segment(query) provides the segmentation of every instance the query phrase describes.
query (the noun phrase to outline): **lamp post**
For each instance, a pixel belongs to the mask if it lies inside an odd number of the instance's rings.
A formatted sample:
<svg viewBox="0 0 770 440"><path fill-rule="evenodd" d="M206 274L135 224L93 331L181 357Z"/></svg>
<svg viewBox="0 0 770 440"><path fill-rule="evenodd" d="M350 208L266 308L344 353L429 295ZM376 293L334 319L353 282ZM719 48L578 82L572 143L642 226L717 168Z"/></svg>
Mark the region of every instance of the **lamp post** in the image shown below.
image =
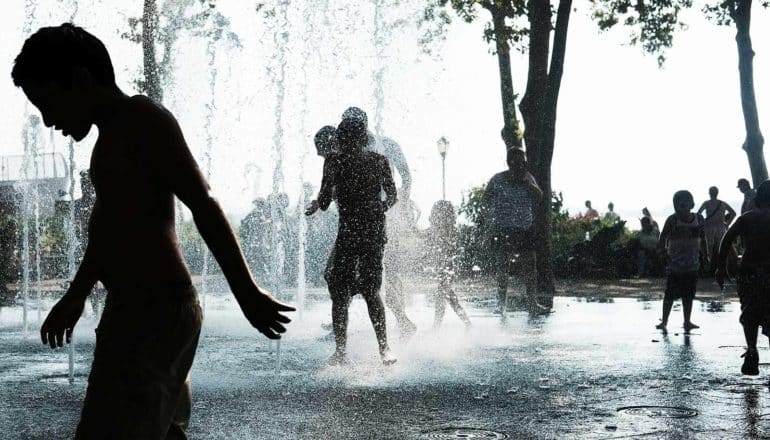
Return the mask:
<svg viewBox="0 0 770 440"><path fill-rule="evenodd" d="M449 141L443 136L437 140L437 148L442 160L442 200L446 200L445 162L446 155L449 147Z"/></svg>

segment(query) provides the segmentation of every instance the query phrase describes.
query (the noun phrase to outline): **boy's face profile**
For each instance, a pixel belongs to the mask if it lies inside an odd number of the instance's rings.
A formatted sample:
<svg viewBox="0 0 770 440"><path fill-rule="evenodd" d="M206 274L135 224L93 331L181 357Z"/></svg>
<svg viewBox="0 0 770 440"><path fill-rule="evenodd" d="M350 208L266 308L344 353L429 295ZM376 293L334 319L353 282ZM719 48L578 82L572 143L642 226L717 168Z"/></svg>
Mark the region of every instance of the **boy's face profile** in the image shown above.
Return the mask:
<svg viewBox="0 0 770 440"><path fill-rule="evenodd" d="M54 128L61 131L63 136L70 136L76 141L81 141L89 133L92 123L87 105L87 100L82 86L75 84L70 88L66 88L53 81L47 81L27 80L22 85L22 89L29 100L40 112L45 126Z"/></svg>

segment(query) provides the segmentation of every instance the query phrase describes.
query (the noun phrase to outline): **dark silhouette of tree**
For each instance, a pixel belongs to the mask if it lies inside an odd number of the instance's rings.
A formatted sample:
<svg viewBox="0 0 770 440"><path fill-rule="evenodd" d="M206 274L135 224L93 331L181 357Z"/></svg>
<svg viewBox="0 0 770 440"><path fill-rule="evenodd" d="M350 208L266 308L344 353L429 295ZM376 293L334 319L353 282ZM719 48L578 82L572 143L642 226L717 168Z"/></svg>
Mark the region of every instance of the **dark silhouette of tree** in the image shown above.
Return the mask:
<svg viewBox="0 0 770 440"><path fill-rule="evenodd" d="M754 186L757 186L769 178L763 151L764 139L760 129L754 85L753 62L754 54L750 33L752 0L722 0L706 4L702 9L707 18L719 25L726 26L735 25L737 49L741 100L746 133L742 148L746 152ZM671 46L675 31L684 27L678 18L678 12L683 9L692 7L692 0L643 1L619 0L608 1L592 0L594 15L601 29L608 29L619 23L631 28L631 43L641 45L646 51L660 53L661 49ZM758 3L765 8L770 7L770 0L762 0ZM649 4L655 5L661 3L668 4L667 8L657 8ZM660 65L665 59L662 54L657 58Z"/></svg>
<svg viewBox="0 0 770 440"><path fill-rule="evenodd" d="M486 24L484 34L486 41L493 43L499 64L505 142L506 146L520 147L525 140L530 170L545 194L552 194L551 174L556 128L556 113L566 51L569 20L574 5L571 0L451 0L430 0L421 19L426 30L421 43L425 44L443 36L443 32L451 21L447 9L453 10L457 16L467 22L476 21L482 11L488 12L491 18ZM671 45L673 32L682 26L677 15L682 8L691 6L691 0L591 0L590 5L601 30L609 28L636 6L639 10L639 18L630 17L626 24L639 25L640 32L631 37L649 52L658 54ZM536 209L538 249L538 284L541 293L554 293L552 258L552 215L549 198L545 197ZM526 89L519 103L524 130L516 116L516 104L517 96L514 92L509 53L512 48L528 54L528 71Z"/></svg>

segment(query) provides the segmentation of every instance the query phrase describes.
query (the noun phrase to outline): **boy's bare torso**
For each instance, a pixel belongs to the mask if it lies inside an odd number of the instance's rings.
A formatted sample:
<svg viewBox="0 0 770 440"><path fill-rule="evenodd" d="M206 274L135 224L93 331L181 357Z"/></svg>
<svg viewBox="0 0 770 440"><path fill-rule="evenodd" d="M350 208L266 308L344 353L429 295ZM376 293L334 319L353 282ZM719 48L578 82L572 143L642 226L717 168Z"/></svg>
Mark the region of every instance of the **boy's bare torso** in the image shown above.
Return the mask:
<svg viewBox="0 0 770 440"><path fill-rule="evenodd" d="M745 251L742 258L742 265L749 267L761 267L766 269L770 269L770 227L770 209L762 209L757 208L744 214L738 220L740 229L739 232L743 240Z"/></svg>
<svg viewBox="0 0 770 440"><path fill-rule="evenodd" d="M88 240L97 248L100 281L109 289L123 286L146 285L166 285L190 282L190 277L179 248L175 228L174 191L167 176L175 171L164 168L173 156L172 147L164 143L164 138L170 139L175 128L166 120L172 116L145 97L138 96L127 99L111 121L100 133L92 154L90 171L97 197Z"/></svg>

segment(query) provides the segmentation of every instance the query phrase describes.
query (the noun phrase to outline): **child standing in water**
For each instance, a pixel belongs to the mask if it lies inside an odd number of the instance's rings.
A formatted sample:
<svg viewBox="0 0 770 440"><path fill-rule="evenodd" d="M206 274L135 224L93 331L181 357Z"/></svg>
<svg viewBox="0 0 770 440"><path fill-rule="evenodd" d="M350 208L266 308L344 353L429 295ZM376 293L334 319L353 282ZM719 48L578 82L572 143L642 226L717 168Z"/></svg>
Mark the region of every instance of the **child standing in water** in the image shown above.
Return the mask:
<svg viewBox="0 0 770 440"><path fill-rule="evenodd" d="M427 260L431 262L438 284L434 298L435 307L434 328L440 327L444 316L447 301L464 324L470 327L470 321L466 313L460 304L452 285L455 274L455 259L458 254L456 223L456 217L453 205L448 200L440 200L433 205L429 219L430 227L427 232L426 240Z"/></svg>
<svg viewBox="0 0 770 440"><path fill-rule="evenodd" d="M759 359L757 349L758 329L761 325L763 334L770 336L770 181L765 181L758 187L755 199L755 208L740 216L728 230L722 240L718 256L716 278L719 285L723 287L727 272L726 264L736 238L740 237L746 248L742 258L737 280L738 293L741 304L741 312L740 321L743 327L747 347L741 372L747 375L759 375L758 367Z"/></svg>
<svg viewBox="0 0 770 440"><path fill-rule="evenodd" d="M702 216L691 212L694 207L694 200L692 194L688 191L683 190L675 192L673 199L675 213L667 218L659 242L659 249L666 260L667 280L661 321L655 328L665 331L674 299L682 299L685 332L699 327L691 321L692 306L697 286L701 252L705 255L705 243L703 226L704 220Z"/></svg>

